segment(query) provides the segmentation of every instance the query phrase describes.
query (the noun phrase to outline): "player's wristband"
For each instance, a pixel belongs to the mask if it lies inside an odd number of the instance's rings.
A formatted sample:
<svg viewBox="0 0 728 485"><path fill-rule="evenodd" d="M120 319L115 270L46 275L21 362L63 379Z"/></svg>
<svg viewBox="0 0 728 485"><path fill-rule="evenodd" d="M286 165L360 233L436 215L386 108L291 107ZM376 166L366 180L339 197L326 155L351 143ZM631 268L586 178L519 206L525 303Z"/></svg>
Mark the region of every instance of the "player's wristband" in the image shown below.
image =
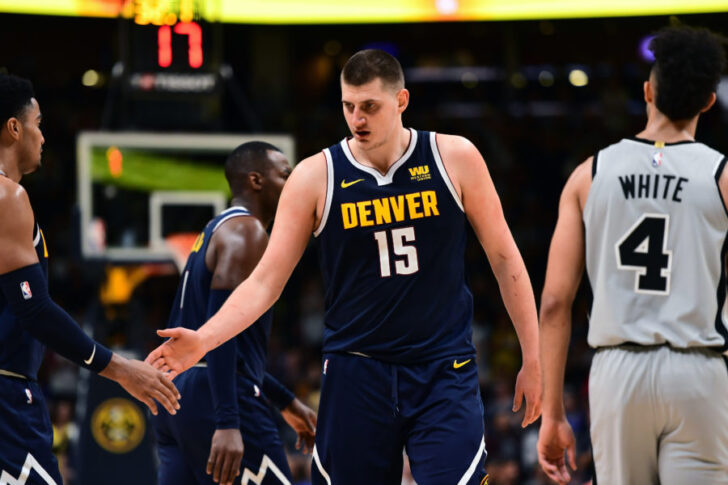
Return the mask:
<svg viewBox="0 0 728 485"><path fill-rule="evenodd" d="M57 353L75 363L98 373L106 367L111 359L112 351L97 343L82 331L78 325L67 313L51 300L48 291L47 281L39 263L37 263L0 275L0 286L12 313L25 330L35 338Z"/></svg>
<svg viewBox="0 0 728 485"><path fill-rule="evenodd" d="M206 354L208 376L215 414L216 429L222 429L239 428L240 424L236 379L237 357L237 344L235 339L231 339L220 346ZM209 295L207 313L208 318L215 314L233 290L212 289Z"/></svg>
<svg viewBox="0 0 728 485"><path fill-rule="evenodd" d="M263 392L268 399L280 410L282 410L288 406L295 399L295 395L268 373L265 373L263 383Z"/></svg>

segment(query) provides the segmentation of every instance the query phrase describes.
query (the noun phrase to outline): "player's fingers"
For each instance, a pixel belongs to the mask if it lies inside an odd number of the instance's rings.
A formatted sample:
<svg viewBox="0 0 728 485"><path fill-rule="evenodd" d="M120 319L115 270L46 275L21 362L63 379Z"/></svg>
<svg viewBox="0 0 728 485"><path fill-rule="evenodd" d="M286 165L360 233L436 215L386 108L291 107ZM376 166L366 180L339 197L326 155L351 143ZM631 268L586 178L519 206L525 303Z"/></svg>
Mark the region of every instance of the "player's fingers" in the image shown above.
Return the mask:
<svg viewBox="0 0 728 485"><path fill-rule="evenodd" d="M157 407L155 401L150 397L146 395L142 396L141 396L140 400L145 403L152 413L155 417L158 413Z"/></svg>
<svg viewBox="0 0 728 485"><path fill-rule="evenodd" d="M157 348L148 354L148 355L144 360L145 363L152 365L153 362L159 358L161 351Z"/></svg>
<svg viewBox="0 0 728 485"><path fill-rule="evenodd" d="M181 398L181 394L176 387L172 382L165 374L160 374L159 378L162 383L177 400ZM179 404L178 407L179 410ZM168 371L163 371L166 372Z"/></svg>
<svg viewBox="0 0 728 485"><path fill-rule="evenodd" d="M223 466L224 462L224 453L218 453L216 456L215 462L213 465L213 481L219 484Z"/></svg>
<svg viewBox="0 0 728 485"><path fill-rule="evenodd" d="M216 459L217 451L214 447L210 449L210 454L206 463L206 472L208 475L212 474L214 463L215 465Z"/></svg>
<svg viewBox="0 0 728 485"><path fill-rule="evenodd" d="M569 445L567 449L567 456L569 463L570 466L572 470L577 470L576 461L576 456L575 443L573 440Z"/></svg>
<svg viewBox="0 0 728 485"><path fill-rule="evenodd" d="M527 405L527 409L526 413L527 419L526 426L531 424L536 421L539 417L541 413L541 407L540 396L537 394L529 397L531 398L526 400Z"/></svg>
<svg viewBox="0 0 728 485"><path fill-rule="evenodd" d="M161 370L163 366L167 365L166 361L162 355L161 354L152 359L152 354L151 354L146 358L152 360L148 363L157 370Z"/></svg>
<svg viewBox="0 0 728 485"><path fill-rule="evenodd" d="M226 484L231 484L236 475L235 474L236 462L239 469L239 461L236 453L226 453L224 458L224 462L222 468L220 482Z"/></svg>
<svg viewBox="0 0 728 485"><path fill-rule="evenodd" d="M182 333L182 331L178 328L169 328L167 329L163 329L157 330L157 334L162 337L170 338L174 338L179 337Z"/></svg>
<svg viewBox="0 0 728 485"><path fill-rule="evenodd" d="M517 385L516 387L513 404L512 411L517 413L520 409L522 404L523 398L523 390Z"/></svg>
<svg viewBox="0 0 728 485"><path fill-rule="evenodd" d="M161 384L159 384L159 387L154 388L151 392L151 394L155 400L161 404L165 408L169 414L174 415L176 414L178 408L178 404L176 400L173 396L168 395L169 391L164 388L167 392L166 394L161 388Z"/></svg>

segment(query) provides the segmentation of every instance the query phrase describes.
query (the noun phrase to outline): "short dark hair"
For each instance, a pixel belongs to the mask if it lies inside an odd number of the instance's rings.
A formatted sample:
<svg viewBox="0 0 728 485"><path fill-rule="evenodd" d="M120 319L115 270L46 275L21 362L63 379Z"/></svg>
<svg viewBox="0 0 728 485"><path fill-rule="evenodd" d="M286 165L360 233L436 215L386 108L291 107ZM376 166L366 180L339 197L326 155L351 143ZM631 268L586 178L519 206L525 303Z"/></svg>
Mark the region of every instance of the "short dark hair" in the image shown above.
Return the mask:
<svg viewBox="0 0 728 485"><path fill-rule="evenodd" d="M3 124L9 119L13 117L20 117L25 109L29 106L34 95L33 86L29 80L14 75L0 74L0 123Z"/></svg>
<svg viewBox="0 0 728 485"><path fill-rule="evenodd" d="M716 92L721 74L726 67L725 38L706 29L683 26L665 28L658 32L648 46L654 54L655 60L652 70L656 84L656 96L655 103L659 111L672 120L686 120L694 117L706 106L712 93Z"/></svg>
<svg viewBox="0 0 728 485"><path fill-rule="evenodd" d="M404 88L404 74L401 66L398 60L387 52L377 49L367 49L359 51L355 54L347 61L342 70L341 79L347 84L354 86L361 86L379 77L385 85L400 89Z"/></svg>
<svg viewBox="0 0 728 485"><path fill-rule="evenodd" d="M258 172L265 174L270 168L268 161L267 151L271 151L282 152L279 148L269 143L261 141L250 141L242 144L235 148L226 159L225 166L225 176L232 188L235 180L252 172Z"/></svg>

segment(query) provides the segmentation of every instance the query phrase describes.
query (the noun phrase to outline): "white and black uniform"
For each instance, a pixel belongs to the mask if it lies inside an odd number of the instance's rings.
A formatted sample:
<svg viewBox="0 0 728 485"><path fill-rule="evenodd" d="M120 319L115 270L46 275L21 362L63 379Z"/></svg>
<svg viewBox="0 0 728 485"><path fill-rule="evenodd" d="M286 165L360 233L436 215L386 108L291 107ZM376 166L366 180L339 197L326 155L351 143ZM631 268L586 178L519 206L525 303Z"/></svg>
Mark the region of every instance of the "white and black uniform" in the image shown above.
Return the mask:
<svg viewBox="0 0 728 485"><path fill-rule="evenodd" d="M728 328L726 316L726 280L724 259L728 245L728 214L717 183L727 161L724 155L698 142L667 143L627 138L601 151L593 158L593 180L584 210L586 266L594 296L588 338L589 345L598 349L590 374L590 401L594 457L598 482L626 484L675 483L728 484L728 369L722 355L728 348Z"/></svg>

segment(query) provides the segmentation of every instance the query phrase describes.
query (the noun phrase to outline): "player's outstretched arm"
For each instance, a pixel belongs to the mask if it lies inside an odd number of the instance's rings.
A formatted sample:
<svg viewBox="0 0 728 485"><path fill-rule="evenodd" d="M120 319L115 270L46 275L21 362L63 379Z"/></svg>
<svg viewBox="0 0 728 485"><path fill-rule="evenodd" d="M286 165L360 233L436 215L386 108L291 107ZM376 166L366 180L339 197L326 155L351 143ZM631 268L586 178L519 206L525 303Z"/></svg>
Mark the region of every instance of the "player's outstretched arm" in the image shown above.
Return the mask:
<svg viewBox="0 0 728 485"><path fill-rule="evenodd" d="M575 439L571 428L566 419L563 403L563 384L566 361L571 331L571 309L584 269L584 258L585 248L582 209L591 181L591 160L586 161L575 170L564 188L560 201L558 221L551 241L544 289L542 294L540 320L541 358L544 376L544 400L542 421L539 436L538 449L539 461L544 471L552 480L562 484L568 483L571 477L566 466L566 456L572 469L576 469L575 458Z"/></svg>
<svg viewBox="0 0 728 485"><path fill-rule="evenodd" d="M0 287L13 314L27 332L59 354L75 363L116 381L131 394L149 406L153 413L157 413L155 399L173 415L179 407L179 395L174 385L158 371L140 361L132 361L116 355L86 335L69 315L54 303L49 296L46 278L38 261L32 239L33 229L33 215L26 192L18 185L3 179L0 183L0 247L4 248L0 262Z"/></svg>
<svg viewBox="0 0 728 485"><path fill-rule="evenodd" d="M270 240L261 260L252 273L232 294L214 317L196 331L179 327L158 331L158 335L171 338L152 352L146 359L156 367L174 376L192 366L206 353L244 330L257 320L278 298L304 250L317 221L317 206L322 205L326 187L326 166L323 154L318 154L303 161L296 166L282 191Z"/></svg>
<svg viewBox="0 0 728 485"><path fill-rule="evenodd" d="M465 138L438 134L438 144L445 167L461 199L466 214L485 252L496 277L504 303L518 335L523 357L523 366L517 378L513 411L518 411L525 395L526 409L522 425L526 426L539 418L541 405L541 372L538 354L538 321L534 295L525 265L505 219L500 201L484 160L476 147Z"/></svg>

